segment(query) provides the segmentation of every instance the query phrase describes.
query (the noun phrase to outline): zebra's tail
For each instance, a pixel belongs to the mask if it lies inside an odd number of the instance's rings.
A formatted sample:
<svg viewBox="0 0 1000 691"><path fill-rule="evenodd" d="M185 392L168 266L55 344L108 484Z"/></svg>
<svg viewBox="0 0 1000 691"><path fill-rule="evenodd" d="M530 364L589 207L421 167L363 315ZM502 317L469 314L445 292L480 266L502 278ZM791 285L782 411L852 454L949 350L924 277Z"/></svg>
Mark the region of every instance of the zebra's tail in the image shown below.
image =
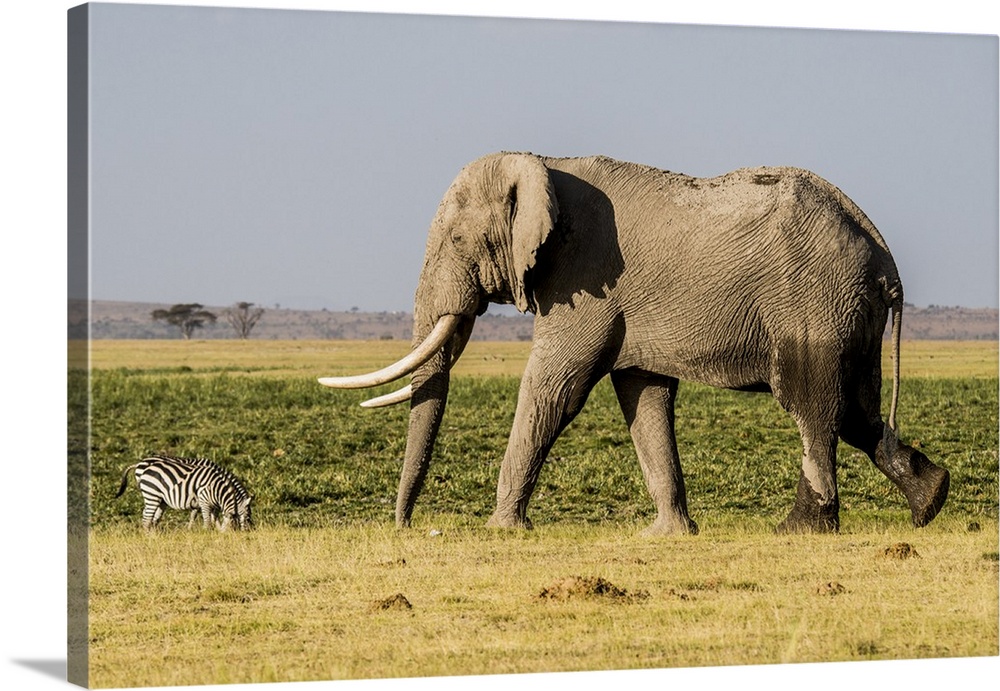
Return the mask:
<svg viewBox="0 0 1000 691"><path fill-rule="evenodd" d="M120 486L115 497L117 498L121 496L125 492L127 485L130 472L131 471L136 468L140 464L136 463L126 468L123 473Z"/></svg>

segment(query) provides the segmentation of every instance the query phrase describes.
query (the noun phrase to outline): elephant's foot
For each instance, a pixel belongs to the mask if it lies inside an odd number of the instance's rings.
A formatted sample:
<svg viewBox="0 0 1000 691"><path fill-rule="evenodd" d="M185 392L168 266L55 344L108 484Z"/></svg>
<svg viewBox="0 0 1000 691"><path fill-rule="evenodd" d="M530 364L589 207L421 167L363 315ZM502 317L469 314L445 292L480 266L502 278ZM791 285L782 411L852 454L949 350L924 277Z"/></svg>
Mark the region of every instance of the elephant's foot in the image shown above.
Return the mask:
<svg viewBox="0 0 1000 691"><path fill-rule="evenodd" d="M819 513L806 515L793 509L789 516L776 527L776 532L783 534L798 533L834 533L839 531L839 516L835 513Z"/></svg>
<svg viewBox="0 0 1000 691"><path fill-rule="evenodd" d="M835 494L831 497L826 499L815 491L804 476L800 474L795 503L789 515L776 528L777 533L833 533L839 531L839 500Z"/></svg>
<svg viewBox="0 0 1000 691"><path fill-rule="evenodd" d="M900 485L907 499L911 512L911 516L914 527L922 527L926 525L939 513L948 495L950 483L950 475L948 471L926 460L927 465L921 472L905 483Z"/></svg>
<svg viewBox="0 0 1000 691"><path fill-rule="evenodd" d="M699 531L697 523L686 516L678 516L672 515L668 517L660 515L652 524L644 529L641 533L644 536L659 536L684 534L697 535Z"/></svg>
<svg viewBox="0 0 1000 691"><path fill-rule="evenodd" d="M486 524L487 528L514 529L522 529L529 530L533 528L532 522L525 516L519 516L495 511Z"/></svg>
<svg viewBox="0 0 1000 691"><path fill-rule="evenodd" d="M907 500L911 513L912 524L916 527L924 527L939 513L947 498L950 485L950 475L948 471L933 463L921 452L905 444L897 443L888 462L882 446L876 453L876 465L900 488Z"/></svg>

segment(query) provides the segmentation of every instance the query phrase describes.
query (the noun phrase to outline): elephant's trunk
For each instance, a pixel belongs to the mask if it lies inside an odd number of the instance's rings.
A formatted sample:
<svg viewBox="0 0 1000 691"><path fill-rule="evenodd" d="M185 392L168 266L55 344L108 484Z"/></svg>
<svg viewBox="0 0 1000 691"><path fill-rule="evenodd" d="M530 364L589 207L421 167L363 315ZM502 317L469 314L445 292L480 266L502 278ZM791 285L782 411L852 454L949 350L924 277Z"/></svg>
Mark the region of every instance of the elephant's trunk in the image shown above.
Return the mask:
<svg viewBox="0 0 1000 691"><path fill-rule="evenodd" d="M405 455L397 493L396 514L397 527L408 527L416 500L422 488L428 470L435 441L445 409L449 388L451 367L461 354L470 337L475 317L464 317L456 332L435 355L413 373L410 389L411 395L411 406ZM388 398L401 393L397 392L381 398Z"/></svg>
<svg viewBox="0 0 1000 691"><path fill-rule="evenodd" d="M403 466L398 487L395 518L398 527L408 527L416 500L422 488L430 463L431 455L443 415L449 388L449 372L445 353L440 353L414 374L407 440Z"/></svg>

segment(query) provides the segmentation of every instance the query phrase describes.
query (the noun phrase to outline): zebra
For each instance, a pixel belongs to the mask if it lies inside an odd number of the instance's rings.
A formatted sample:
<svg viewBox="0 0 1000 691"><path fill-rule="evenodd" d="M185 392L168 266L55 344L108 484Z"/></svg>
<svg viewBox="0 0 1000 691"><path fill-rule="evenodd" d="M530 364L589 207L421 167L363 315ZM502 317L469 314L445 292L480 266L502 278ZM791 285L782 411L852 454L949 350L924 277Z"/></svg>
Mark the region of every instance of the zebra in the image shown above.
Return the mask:
<svg viewBox="0 0 1000 691"><path fill-rule="evenodd" d="M149 530L155 528L166 508L191 509L190 528L200 511L206 528L214 524L221 530L225 530L231 522L240 530L252 528L251 503L253 498L240 482L227 470L204 458L184 458L161 455L151 455L125 468L116 498L122 496L127 486L130 471L135 470L136 482L143 496L144 504L142 523L144 529Z"/></svg>

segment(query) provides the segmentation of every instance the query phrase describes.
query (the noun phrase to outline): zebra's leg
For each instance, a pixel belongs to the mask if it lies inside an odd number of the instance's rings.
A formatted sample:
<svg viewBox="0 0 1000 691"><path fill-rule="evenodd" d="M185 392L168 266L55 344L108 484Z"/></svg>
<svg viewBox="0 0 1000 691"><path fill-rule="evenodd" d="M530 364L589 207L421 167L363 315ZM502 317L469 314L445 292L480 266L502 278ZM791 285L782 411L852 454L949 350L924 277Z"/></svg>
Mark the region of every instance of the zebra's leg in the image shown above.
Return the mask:
<svg viewBox="0 0 1000 691"><path fill-rule="evenodd" d="M212 525L211 501L207 487L201 486L196 491L194 499L198 507L195 511L200 511L203 519L203 527L206 529Z"/></svg>
<svg viewBox="0 0 1000 691"><path fill-rule="evenodd" d="M161 500L156 504L149 504L144 508L143 519L143 528L149 532L155 529L166 507L166 503Z"/></svg>
<svg viewBox="0 0 1000 691"><path fill-rule="evenodd" d="M203 525L206 530L213 526L214 520L212 509L212 504L209 498L202 493L200 493L198 499L203 520Z"/></svg>
<svg viewBox="0 0 1000 691"><path fill-rule="evenodd" d="M222 510L217 506L213 506L211 514L212 525L220 532L226 529L226 525L228 522L228 518L223 522Z"/></svg>
<svg viewBox="0 0 1000 691"><path fill-rule="evenodd" d="M201 511L196 508L191 510L190 517L188 525L188 530L192 529L197 518L200 512Z"/></svg>

